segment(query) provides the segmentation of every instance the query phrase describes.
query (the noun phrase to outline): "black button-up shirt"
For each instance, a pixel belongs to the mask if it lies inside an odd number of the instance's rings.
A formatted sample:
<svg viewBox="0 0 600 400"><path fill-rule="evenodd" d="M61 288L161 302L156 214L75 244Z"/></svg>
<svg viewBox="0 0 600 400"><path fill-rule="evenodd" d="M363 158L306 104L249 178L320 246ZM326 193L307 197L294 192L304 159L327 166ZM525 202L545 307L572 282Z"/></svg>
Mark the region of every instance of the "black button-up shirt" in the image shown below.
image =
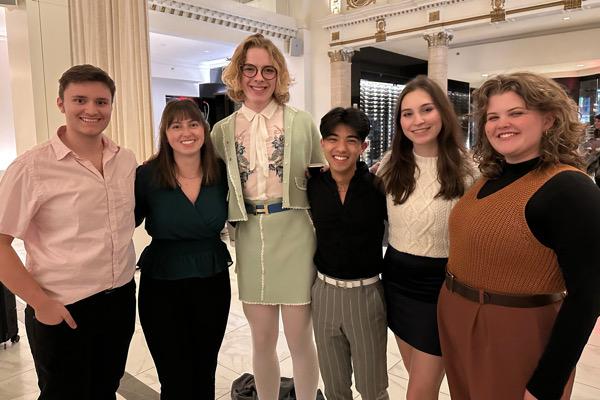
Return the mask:
<svg viewBox="0 0 600 400"><path fill-rule="evenodd" d="M335 278L351 280L372 277L382 272L382 243L384 231L384 221L387 215L385 195L376 178L368 169L364 162L358 162L355 174L351 180L344 203L342 203L335 183L329 171L317 174L309 179L307 188L313 221L316 230L317 248L314 258L315 265L321 273Z"/></svg>

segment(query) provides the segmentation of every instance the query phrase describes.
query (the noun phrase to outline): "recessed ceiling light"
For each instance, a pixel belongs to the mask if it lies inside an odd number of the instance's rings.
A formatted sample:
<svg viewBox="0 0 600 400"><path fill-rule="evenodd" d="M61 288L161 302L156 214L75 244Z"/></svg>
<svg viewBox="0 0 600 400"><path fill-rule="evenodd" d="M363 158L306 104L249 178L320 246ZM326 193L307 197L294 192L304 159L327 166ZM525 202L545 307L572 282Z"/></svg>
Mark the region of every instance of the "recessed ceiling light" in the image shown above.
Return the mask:
<svg viewBox="0 0 600 400"><path fill-rule="evenodd" d="M571 17L570 16L566 16L562 18L564 21L567 21L571 19Z"/></svg>
<svg viewBox="0 0 600 400"><path fill-rule="evenodd" d="M577 64L577 67L585 67L585 65L583 64Z"/></svg>
<svg viewBox="0 0 600 400"><path fill-rule="evenodd" d="M484 73L480 75L485 78L490 76L488 75L490 74Z"/></svg>
<svg viewBox="0 0 600 400"><path fill-rule="evenodd" d="M209 53L211 51L208 50L204 50L201 52L205 53Z"/></svg>

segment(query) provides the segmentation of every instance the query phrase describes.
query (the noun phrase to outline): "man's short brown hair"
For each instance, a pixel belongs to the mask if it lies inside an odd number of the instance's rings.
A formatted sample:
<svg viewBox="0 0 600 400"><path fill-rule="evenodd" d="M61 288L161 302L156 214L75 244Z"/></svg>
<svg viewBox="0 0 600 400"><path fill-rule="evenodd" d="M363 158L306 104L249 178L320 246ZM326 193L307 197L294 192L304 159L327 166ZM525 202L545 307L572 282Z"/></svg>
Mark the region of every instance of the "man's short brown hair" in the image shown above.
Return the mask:
<svg viewBox="0 0 600 400"><path fill-rule="evenodd" d="M111 93L111 100L114 100L114 97L116 89L113 79L103 70L95 66L88 64L83 64L74 66L65 71L59 80L59 97L64 101L64 92L66 88L70 83L93 82L101 82L107 86Z"/></svg>

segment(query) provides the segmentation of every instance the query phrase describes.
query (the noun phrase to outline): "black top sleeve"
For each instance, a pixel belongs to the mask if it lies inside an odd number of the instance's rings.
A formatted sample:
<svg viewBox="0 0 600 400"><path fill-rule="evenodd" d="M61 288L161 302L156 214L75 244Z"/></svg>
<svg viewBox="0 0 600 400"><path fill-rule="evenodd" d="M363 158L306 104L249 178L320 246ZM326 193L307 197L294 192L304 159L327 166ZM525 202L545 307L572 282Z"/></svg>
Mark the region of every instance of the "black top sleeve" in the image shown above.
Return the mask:
<svg viewBox="0 0 600 400"><path fill-rule="evenodd" d="M541 187L527 204L525 212L528 224L532 232L541 243L555 251L566 284L567 294L553 327L549 341L534 373L527 385L527 389L540 400L560 398L567 380L577 363L600 314L600 253L596 249L597 241L600 236L600 190L588 176L576 171L566 171L558 174Z"/></svg>
<svg viewBox="0 0 600 400"><path fill-rule="evenodd" d="M148 207L146 199L147 186L147 182L149 177L149 164L138 166L136 171L135 188L135 223L137 228L142 222L147 215L148 211Z"/></svg>

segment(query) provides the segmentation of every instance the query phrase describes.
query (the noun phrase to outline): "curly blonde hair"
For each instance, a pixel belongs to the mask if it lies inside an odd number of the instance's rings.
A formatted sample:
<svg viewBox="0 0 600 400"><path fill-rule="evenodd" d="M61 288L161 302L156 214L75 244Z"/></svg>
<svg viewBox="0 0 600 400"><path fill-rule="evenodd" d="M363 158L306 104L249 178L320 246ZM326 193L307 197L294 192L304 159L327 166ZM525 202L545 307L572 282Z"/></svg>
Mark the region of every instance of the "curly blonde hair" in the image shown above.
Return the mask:
<svg viewBox="0 0 600 400"><path fill-rule="evenodd" d="M485 133L489 97L508 92L514 92L524 100L527 108L544 113L549 113L554 119L554 123L542 136L540 147L540 161L536 169L541 170L560 163L582 168L582 161L577 151L584 134L585 126L578 121L578 107L561 86L551 79L530 72L520 72L495 76L484 82L481 87L474 92L476 130L478 137L474 149L474 158L479 164L479 168L485 177L492 178L500 175L505 158L492 147Z"/></svg>
<svg viewBox="0 0 600 400"><path fill-rule="evenodd" d="M291 81L284 56L278 48L268 39L261 34L255 34L248 37L236 48L229 64L224 69L222 75L222 81L228 86L228 95L233 101L242 102L246 99L241 84L242 76L241 69L246 60L246 56L249 49L254 48L261 48L266 50L270 56L277 71L275 90L273 94L274 99L280 104L285 104L289 99L289 88Z"/></svg>

